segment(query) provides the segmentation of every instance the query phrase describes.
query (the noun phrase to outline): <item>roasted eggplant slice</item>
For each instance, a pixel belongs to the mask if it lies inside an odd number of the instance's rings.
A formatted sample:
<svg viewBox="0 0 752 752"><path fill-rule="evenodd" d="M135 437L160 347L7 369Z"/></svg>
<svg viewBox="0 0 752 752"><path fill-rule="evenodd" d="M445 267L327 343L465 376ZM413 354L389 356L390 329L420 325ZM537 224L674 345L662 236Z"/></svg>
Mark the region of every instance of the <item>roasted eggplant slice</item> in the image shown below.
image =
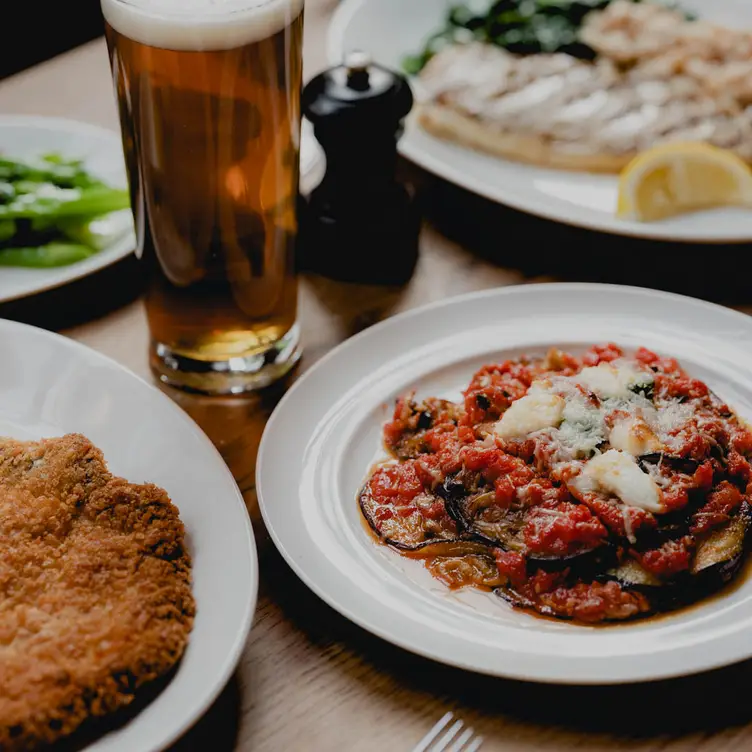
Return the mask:
<svg viewBox="0 0 752 752"><path fill-rule="evenodd" d="M447 476L444 480L436 489L436 493L447 503L448 512L456 519L453 510L449 508L449 505L455 505L468 496L468 491L463 483L455 476Z"/></svg>
<svg viewBox="0 0 752 752"><path fill-rule="evenodd" d="M525 516L528 510L523 508L504 508L496 505L494 491L484 490L469 494L462 483L454 478L447 478L442 486L437 489L437 493L445 500L447 512L456 522L460 531L470 534L492 546L498 546L507 551L524 552L526 547L521 535L527 520Z"/></svg>
<svg viewBox="0 0 752 752"><path fill-rule="evenodd" d="M718 590L735 576L743 562L749 533L752 528L752 511L745 501L737 515L724 526L712 532L698 543L689 569L670 579L663 580L655 576L633 559L626 559L617 567L607 572L605 579L613 579L625 589L642 593L646 596L655 611L663 611L693 602Z"/></svg>
<svg viewBox="0 0 752 752"><path fill-rule="evenodd" d="M690 569L691 574L698 590L706 592L718 589L734 577L743 563L749 533L752 526L752 509L748 503L744 502L736 515L724 526L712 532L698 544Z"/></svg>
<svg viewBox="0 0 752 752"><path fill-rule="evenodd" d="M645 464L653 465L664 464L674 471L682 474L691 475L697 470L701 463L693 459L679 457L659 452L655 452L641 455L637 461L646 472Z"/></svg>
<svg viewBox="0 0 752 752"><path fill-rule="evenodd" d="M455 521L445 514L437 514L434 510L428 518L421 510L421 506L425 509L432 505L439 505L443 506L444 502L438 497L431 497L424 495L416 499L414 504L397 506L392 504L382 504L372 495L370 483L366 483L359 494L359 501L362 512L372 531L385 543L404 551L414 551L439 544L455 542L460 539ZM437 549L436 555L442 554L441 550Z"/></svg>
<svg viewBox="0 0 752 752"><path fill-rule="evenodd" d="M464 414L464 406L442 399L430 398L421 402L405 399L398 402L393 421L387 425L385 432L385 443L388 450L400 460L414 458L430 450L425 441L426 432L438 426L452 428Z"/></svg>
<svg viewBox="0 0 752 752"><path fill-rule="evenodd" d="M554 510L531 507L500 507L495 502L495 492L485 490L466 495L462 484L449 478L438 491L445 500L447 512L456 521L459 531L495 547L524 554L531 563L543 569L552 570L575 567L580 571L591 568L612 558L613 551L604 538L594 544L575 545L569 551L556 555L548 555L530 551L525 538L525 532L534 517L559 514Z"/></svg>
<svg viewBox="0 0 752 752"><path fill-rule="evenodd" d="M665 584L633 559L627 559L617 567L611 570L607 573L608 577L615 580L626 587L648 589L661 587Z"/></svg>
<svg viewBox="0 0 752 752"><path fill-rule="evenodd" d="M649 604L652 611L658 612L670 609L679 605L687 599L686 588L681 586L686 584L686 576L678 580L663 581L644 568L640 563L633 559L625 559L619 566L607 571L604 577L598 578L604 581L615 581L623 590L641 594Z"/></svg>
<svg viewBox="0 0 752 752"><path fill-rule="evenodd" d="M416 559L427 559L435 557L445 557L458 558L469 556L487 555L493 559L492 552L487 545L476 541L459 538L454 540L434 541L427 541L410 550L402 549L405 556Z"/></svg>
<svg viewBox="0 0 752 752"><path fill-rule="evenodd" d="M505 586L501 586L494 590L495 594L514 607L519 609L537 612L545 616L556 616L553 610L543 604L537 603L532 599L511 587Z"/></svg>
<svg viewBox="0 0 752 752"><path fill-rule="evenodd" d="M426 562L426 566L432 575L452 589L469 586L485 589L491 589L499 586L503 583L503 578L499 571L494 557L486 549L486 553L470 553L460 556L439 556Z"/></svg>
<svg viewBox="0 0 752 752"><path fill-rule="evenodd" d="M593 623L613 621L622 621L649 614L652 609L650 601L640 592L628 590L615 581L607 582L591 581L559 585L548 589L537 588L529 583L519 588L504 585L493 592L515 607L536 612L541 615L563 619L572 619L586 623Z"/></svg>

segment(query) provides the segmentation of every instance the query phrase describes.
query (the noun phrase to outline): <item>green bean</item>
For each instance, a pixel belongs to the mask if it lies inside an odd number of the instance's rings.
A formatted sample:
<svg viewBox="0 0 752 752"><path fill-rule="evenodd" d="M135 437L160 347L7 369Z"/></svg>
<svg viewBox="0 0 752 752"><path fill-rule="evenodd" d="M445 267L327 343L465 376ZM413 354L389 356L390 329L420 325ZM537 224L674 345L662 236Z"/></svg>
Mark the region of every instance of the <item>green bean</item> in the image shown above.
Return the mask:
<svg viewBox="0 0 752 752"><path fill-rule="evenodd" d="M13 266L35 268L51 268L65 266L85 259L93 255L97 251L82 244L58 242L52 242L45 245L34 247L13 247L0 249L0 266Z"/></svg>
<svg viewBox="0 0 752 752"><path fill-rule="evenodd" d="M0 243L11 238L15 235L16 231L16 224L14 220L0 220Z"/></svg>
<svg viewBox="0 0 752 752"><path fill-rule="evenodd" d="M0 266L18 266L34 268L49 268L67 265L80 261L107 247L129 231L132 221L128 212L129 196L127 191L111 187L85 170L82 160L66 158L59 154L49 154L30 159L16 159L0 155Z"/></svg>
<svg viewBox="0 0 752 752"><path fill-rule="evenodd" d="M0 219L32 219L38 217L69 217L73 216L92 217L129 207L128 191L111 188L107 186L96 186L88 188L61 188L51 183L39 183L34 191L24 191L7 204L0 204ZM27 181L23 181L23 187L27 189Z"/></svg>

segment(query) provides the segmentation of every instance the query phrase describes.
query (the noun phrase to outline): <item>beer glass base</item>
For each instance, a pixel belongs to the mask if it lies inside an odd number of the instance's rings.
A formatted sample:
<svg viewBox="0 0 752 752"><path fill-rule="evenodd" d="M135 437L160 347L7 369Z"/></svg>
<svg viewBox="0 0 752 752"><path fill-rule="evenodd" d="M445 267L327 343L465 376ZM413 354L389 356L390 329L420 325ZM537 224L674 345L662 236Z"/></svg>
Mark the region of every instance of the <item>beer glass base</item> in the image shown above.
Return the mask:
<svg viewBox="0 0 752 752"><path fill-rule="evenodd" d="M184 390L209 395L233 395L258 390L270 385L287 374L299 360L302 353L299 341L299 326L295 324L288 333L266 351L245 357L238 357L220 361L203 361L177 354L164 344L152 342L150 353L150 364L152 372L159 381L167 385Z"/></svg>

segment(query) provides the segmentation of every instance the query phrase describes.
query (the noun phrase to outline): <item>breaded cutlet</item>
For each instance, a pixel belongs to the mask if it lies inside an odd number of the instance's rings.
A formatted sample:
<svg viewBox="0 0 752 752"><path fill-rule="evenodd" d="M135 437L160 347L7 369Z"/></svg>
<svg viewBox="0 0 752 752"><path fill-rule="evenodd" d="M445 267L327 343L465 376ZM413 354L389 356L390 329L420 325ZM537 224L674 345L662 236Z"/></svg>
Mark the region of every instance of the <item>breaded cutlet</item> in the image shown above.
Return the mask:
<svg viewBox="0 0 752 752"><path fill-rule="evenodd" d="M136 485L110 474L101 451L82 435L73 434L32 443L0 438L0 751L32 750L73 732L87 717L104 715L131 702L138 687L168 672L181 659L192 625L196 606L191 591L191 566L184 539L184 527L166 492L152 484Z"/></svg>

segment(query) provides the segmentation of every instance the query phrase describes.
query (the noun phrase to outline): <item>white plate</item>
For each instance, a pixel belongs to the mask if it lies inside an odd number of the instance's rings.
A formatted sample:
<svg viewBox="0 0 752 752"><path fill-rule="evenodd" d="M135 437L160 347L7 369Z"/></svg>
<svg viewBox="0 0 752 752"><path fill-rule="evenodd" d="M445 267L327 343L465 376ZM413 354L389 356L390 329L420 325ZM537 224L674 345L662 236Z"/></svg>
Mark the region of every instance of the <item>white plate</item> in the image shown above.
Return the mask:
<svg viewBox="0 0 752 752"><path fill-rule="evenodd" d="M752 211L730 208L704 212L654 223L642 223L617 220L614 215L617 192L617 177L538 168L493 157L429 136L410 119L400 145L401 153L419 165L445 179L487 198L529 213L568 224L624 235L691 242L747 242L752 240ZM366 49L377 62L400 71L404 55L421 51L424 40L443 25L447 8L457 4L452 0L345 0L335 14L328 38L328 52L331 65L341 64L344 54L354 49ZM684 0L681 6L720 23L752 26L752 6L745 0L716 0L712 4L701 0Z"/></svg>
<svg viewBox="0 0 752 752"><path fill-rule="evenodd" d="M86 167L96 176L116 187L127 188L127 180L119 133L77 121L37 116L9 116L0 116L0 154L10 157L30 157L57 151L67 157L83 159ZM129 255L135 248L135 232L132 231L111 246L83 261L67 266L49 269L34 269L7 267L0 268L0 303L23 297L57 287L81 278L106 267Z"/></svg>
<svg viewBox="0 0 752 752"><path fill-rule="evenodd" d="M21 324L0 320L0 351L4 355L0 372L0 434L27 440L73 432L83 433L103 451L112 472L134 482L152 481L168 491L187 528L189 550L193 558L193 591L198 609L189 644L176 673L165 689L131 722L87 747L88 752L158 752L180 736L205 712L227 682L245 644L256 602L258 573L255 545L243 499L225 463L203 432L163 394L111 360L66 338Z"/></svg>
<svg viewBox="0 0 752 752"><path fill-rule="evenodd" d="M58 151L66 156L83 159L86 167L96 176L117 187L127 188L127 178L123 157L120 133L77 121L37 116L0 116L0 155L27 157ZM135 231L126 236L94 256L69 266L50 269L34 269L7 267L0 268L0 303L20 298L54 288L84 277L104 268L129 255L135 248ZM323 153L308 122L304 121L301 134L301 191L308 192L320 181L324 168Z"/></svg>
<svg viewBox="0 0 752 752"><path fill-rule="evenodd" d="M595 342L614 341L629 348L642 345L679 358L694 375L705 380L749 421L752 414L752 318L691 298L634 288L607 285L553 284L509 287L451 299L388 319L345 342L306 373L283 399L268 423L258 455L257 488L265 522L278 548L302 580L324 600L354 622L401 647L445 663L493 675L560 683L619 683L683 675L752 657L752 579L745 579L716 600L655 620L601 628L540 619L516 610L491 594L470 590L453 593L429 576L420 562L408 560L373 541L362 522L356 498L370 464L380 455L381 427L391 414L394 398L417 385L420 394L457 398L478 366L525 352L544 352L552 344L580 350Z"/></svg>

